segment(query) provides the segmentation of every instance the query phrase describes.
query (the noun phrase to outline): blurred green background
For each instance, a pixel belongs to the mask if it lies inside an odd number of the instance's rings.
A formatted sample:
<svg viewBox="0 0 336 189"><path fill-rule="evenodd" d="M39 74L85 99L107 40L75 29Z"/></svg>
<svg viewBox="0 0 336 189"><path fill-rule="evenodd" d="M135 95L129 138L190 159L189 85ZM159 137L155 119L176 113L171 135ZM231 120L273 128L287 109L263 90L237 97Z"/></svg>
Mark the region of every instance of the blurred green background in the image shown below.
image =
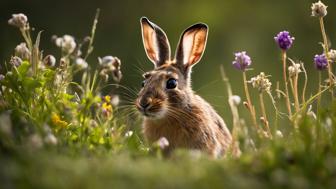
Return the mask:
<svg viewBox="0 0 336 189"><path fill-rule="evenodd" d="M311 12L310 7L313 0L206 0L133 0L115 1L111 0L81 1L60 0L56 1L36 0L1 0L0 5L0 62L8 62L17 44L23 41L17 29L7 25L7 21L13 13L23 13L27 15L30 23L36 31L43 30L41 47L46 55L55 52L59 52L51 42L50 37L55 34L59 36L69 34L81 39L90 34L91 27L96 8L101 8L101 13L96 33L96 38L94 43L95 49L88 62L93 66L98 63L96 56L114 55L122 59L122 69L124 76L122 84L128 87L139 89L142 79L138 68L149 70L154 67L147 58L143 49L141 37L139 20L141 16L145 16L165 30L169 38L172 47L175 48L181 33L184 29L196 22L203 22L208 24L210 28L207 49L200 63L193 68L193 89L212 104L230 124L231 115L227 104L226 91L220 76L219 65L223 64L232 83L234 93L243 96L242 78L241 73L231 66L234 52L245 50L252 58L254 71L249 72L248 76L253 76L262 71L272 75L271 79L274 85L281 77L281 66L279 50L275 43L273 38L279 31L286 30L290 31L295 40L293 47L289 51L289 56L295 60L299 59L304 62L309 74L309 83L316 81L317 75L312 62L314 54L322 54L322 48L318 43L322 40L318 20L310 16ZM328 7L328 14L325 20L327 32L333 45L336 33L336 0L323 0ZM309 86L308 95L316 91L317 85L315 82ZM59 57L59 53L54 56Z"/></svg>

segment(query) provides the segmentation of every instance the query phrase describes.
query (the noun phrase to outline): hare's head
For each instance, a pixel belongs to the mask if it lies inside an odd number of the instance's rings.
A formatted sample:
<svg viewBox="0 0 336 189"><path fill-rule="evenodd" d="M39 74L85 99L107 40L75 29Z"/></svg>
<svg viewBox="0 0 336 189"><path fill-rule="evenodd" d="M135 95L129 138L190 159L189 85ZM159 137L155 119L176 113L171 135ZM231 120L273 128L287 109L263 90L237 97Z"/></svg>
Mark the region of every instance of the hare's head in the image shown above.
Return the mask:
<svg viewBox="0 0 336 189"><path fill-rule="evenodd" d="M142 35L144 47L149 60L154 63L155 69L144 74L144 80L142 84L143 87L139 93L136 103L138 110L145 116L150 119L160 119L170 112L179 112L182 108L187 107L190 101L193 97L193 93L190 84L191 67L196 64L201 58L205 48L206 44L208 28L207 25L200 23L194 25L185 30L182 34L174 58L171 57L171 51L168 39L164 31L159 27L144 17L141 20Z"/></svg>

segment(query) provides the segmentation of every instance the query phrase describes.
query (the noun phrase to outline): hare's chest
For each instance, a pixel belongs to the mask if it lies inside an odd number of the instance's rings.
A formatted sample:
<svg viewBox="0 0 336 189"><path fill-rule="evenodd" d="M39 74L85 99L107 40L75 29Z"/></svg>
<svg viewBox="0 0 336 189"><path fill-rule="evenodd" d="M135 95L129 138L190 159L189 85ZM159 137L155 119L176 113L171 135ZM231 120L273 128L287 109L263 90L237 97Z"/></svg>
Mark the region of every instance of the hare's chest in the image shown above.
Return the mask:
<svg viewBox="0 0 336 189"><path fill-rule="evenodd" d="M162 137L165 137L169 142L169 146L174 148L177 147L186 147L190 146L190 139L192 138L191 133L188 133L183 127L183 126L175 122L175 123L166 122L158 123L154 123L149 121L145 121L143 125L143 132L146 139L147 140L151 143L152 143L158 140Z"/></svg>

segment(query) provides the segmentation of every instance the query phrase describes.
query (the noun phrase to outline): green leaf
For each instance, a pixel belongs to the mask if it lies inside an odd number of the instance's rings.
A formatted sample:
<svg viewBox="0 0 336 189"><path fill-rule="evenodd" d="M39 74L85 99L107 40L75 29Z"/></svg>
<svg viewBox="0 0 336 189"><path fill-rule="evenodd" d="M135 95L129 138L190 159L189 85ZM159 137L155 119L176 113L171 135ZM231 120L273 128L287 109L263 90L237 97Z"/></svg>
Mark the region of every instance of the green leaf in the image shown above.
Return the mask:
<svg viewBox="0 0 336 189"><path fill-rule="evenodd" d="M21 78L21 79L26 76L30 66L30 63L27 61L23 61L21 65L17 68L19 75Z"/></svg>

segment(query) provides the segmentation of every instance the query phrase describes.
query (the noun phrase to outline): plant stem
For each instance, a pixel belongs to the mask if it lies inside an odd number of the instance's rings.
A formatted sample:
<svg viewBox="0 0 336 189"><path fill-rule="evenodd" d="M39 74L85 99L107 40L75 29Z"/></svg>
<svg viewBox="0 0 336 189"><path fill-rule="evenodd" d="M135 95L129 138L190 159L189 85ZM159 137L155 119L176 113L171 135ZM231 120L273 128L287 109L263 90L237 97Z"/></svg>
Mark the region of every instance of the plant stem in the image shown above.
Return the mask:
<svg viewBox="0 0 336 189"><path fill-rule="evenodd" d="M320 112L321 96L321 82L322 78L321 71L319 71L318 74L318 85L319 83L318 87L319 85L318 90L318 94L319 94L317 98L317 120L319 121L320 116Z"/></svg>
<svg viewBox="0 0 336 189"><path fill-rule="evenodd" d="M250 113L253 124L257 130L258 133L259 129L259 128L257 123L255 109L251 102L250 96L247 84L246 73L244 70L243 74L243 78L245 93L247 101L248 107L248 109Z"/></svg>
<svg viewBox="0 0 336 189"><path fill-rule="evenodd" d="M259 93L260 105L261 109L263 118L264 118L263 122L270 137L271 139L272 137L272 135L270 130L269 123L267 117L264 103L263 92L261 92Z"/></svg>
<svg viewBox="0 0 336 189"><path fill-rule="evenodd" d="M294 94L295 110L296 112L299 111L300 107L299 109L299 104L298 89L298 74L296 74L293 79L294 81L293 80L294 86L293 85L294 89Z"/></svg>
<svg viewBox="0 0 336 189"><path fill-rule="evenodd" d="M283 71L283 77L285 85L286 103L287 108L289 116L290 118L292 114L291 109L290 100L289 98L288 85L286 71L287 66L286 65L286 61L287 57L286 52L284 49L282 52Z"/></svg>
<svg viewBox="0 0 336 189"><path fill-rule="evenodd" d="M334 85L334 80L332 70L332 65L329 56L329 47L326 33L324 25L323 17L320 17L319 22L320 20L320 26L323 39L325 55L327 59L328 65L328 70L329 84L331 87L330 91L332 96L332 100L334 99L333 90L332 86Z"/></svg>

